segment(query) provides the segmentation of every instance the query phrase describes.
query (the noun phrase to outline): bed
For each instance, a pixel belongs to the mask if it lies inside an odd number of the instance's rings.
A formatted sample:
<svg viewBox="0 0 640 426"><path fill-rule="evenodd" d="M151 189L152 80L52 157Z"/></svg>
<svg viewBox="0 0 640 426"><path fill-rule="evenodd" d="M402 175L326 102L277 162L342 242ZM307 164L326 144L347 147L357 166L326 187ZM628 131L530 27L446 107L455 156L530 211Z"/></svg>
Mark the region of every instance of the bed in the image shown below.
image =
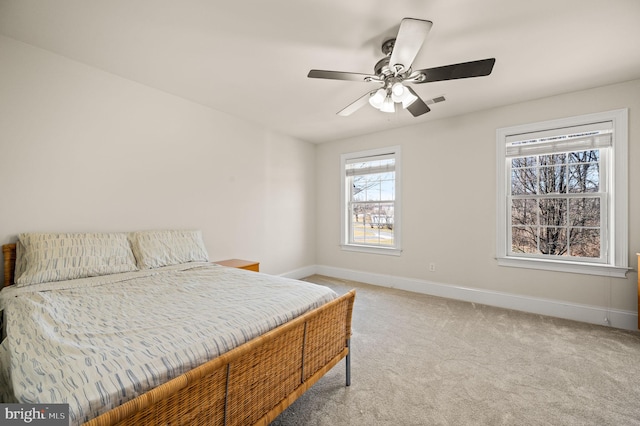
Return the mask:
<svg viewBox="0 0 640 426"><path fill-rule="evenodd" d="M107 265L79 262L82 273L77 277L78 252L83 259L111 250L113 233L103 242L104 234L64 234L66 240L88 236L94 246L67 247L77 259L51 262L50 257L61 249L51 247L51 233L43 246L40 234L21 234L18 243L3 245L5 287L0 294L6 336L0 345L1 377L10 384L11 402L70 402L70 423L94 425L191 424L232 425L261 424L266 426L333 367L345 358L347 387L350 383L350 343L354 290L340 297L327 287L209 263L199 231L156 231L116 235L122 252L133 249L122 258L109 253ZM38 337L25 348L25 336L32 333L39 336L55 334L56 340L37 347ZM31 351L50 354L39 360L30 358ZM35 271L23 265L49 264ZM47 262L35 261L45 251ZM59 264L74 266L69 274ZM138 313L128 313L136 305Z"/></svg>

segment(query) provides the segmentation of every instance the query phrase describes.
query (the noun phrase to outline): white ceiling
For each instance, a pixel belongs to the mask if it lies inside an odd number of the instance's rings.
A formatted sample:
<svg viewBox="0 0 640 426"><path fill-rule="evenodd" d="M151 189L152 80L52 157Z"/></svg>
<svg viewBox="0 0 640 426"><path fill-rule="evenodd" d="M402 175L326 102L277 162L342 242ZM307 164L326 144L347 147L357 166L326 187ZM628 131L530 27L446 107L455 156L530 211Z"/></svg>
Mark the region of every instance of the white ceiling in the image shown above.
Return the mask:
<svg viewBox="0 0 640 426"><path fill-rule="evenodd" d="M619 0L269 0L224 1L213 0L0 0L0 33L103 70L265 126L300 139L318 143L426 121L547 96L640 78L640 0ZM434 24L412 68L420 69L493 57L497 60L491 76L418 85L412 87L425 100L444 94L446 102L432 105L432 111L416 119L406 111L387 114L366 106L347 118L335 113L376 86L371 84L306 78L309 69L320 69L372 73L374 64L383 57L379 47L384 39L394 35L403 17L426 19Z"/></svg>

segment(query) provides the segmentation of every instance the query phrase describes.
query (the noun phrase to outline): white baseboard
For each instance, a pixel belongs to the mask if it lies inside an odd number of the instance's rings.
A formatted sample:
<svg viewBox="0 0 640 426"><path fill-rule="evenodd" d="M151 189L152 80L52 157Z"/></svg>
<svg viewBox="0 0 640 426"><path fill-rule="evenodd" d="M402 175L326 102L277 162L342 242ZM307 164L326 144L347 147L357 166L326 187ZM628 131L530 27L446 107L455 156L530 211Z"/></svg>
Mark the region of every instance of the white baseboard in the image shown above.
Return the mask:
<svg viewBox="0 0 640 426"><path fill-rule="evenodd" d="M310 275L317 274L392 288L487 305L583 322L634 331L638 331L638 316L636 312L613 309L597 306L583 305L555 300L530 297L501 292L463 287L416 279L380 274L371 273L322 265L316 265L298 269L282 275L291 278L299 279Z"/></svg>
<svg viewBox="0 0 640 426"><path fill-rule="evenodd" d="M279 275L286 278L299 279L307 277L318 273L316 264L311 266L308 266L284 273Z"/></svg>

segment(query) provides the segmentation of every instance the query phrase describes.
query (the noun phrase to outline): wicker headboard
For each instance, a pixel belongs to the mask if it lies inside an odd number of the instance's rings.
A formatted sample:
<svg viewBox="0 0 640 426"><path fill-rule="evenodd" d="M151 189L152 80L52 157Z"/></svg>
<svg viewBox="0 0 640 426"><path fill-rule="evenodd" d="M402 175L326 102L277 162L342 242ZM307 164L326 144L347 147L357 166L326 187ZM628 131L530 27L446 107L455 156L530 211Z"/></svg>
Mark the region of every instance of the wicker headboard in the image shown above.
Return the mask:
<svg viewBox="0 0 640 426"><path fill-rule="evenodd" d="M2 250L4 259L4 286L8 286L14 284L14 279L16 256L16 244L14 243L12 244L6 244L2 246Z"/></svg>

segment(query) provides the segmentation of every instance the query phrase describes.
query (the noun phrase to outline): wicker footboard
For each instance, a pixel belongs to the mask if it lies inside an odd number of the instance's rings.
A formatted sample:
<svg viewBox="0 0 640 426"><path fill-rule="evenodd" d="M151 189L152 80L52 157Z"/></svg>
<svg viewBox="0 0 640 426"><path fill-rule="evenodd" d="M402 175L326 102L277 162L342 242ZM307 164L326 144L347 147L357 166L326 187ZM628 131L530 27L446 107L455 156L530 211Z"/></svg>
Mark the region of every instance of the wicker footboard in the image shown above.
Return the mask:
<svg viewBox="0 0 640 426"><path fill-rule="evenodd" d="M346 294L182 375L86 423L92 426L117 425L267 425L343 358L347 357L347 386L349 382L349 341L351 334L351 321L355 291Z"/></svg>

